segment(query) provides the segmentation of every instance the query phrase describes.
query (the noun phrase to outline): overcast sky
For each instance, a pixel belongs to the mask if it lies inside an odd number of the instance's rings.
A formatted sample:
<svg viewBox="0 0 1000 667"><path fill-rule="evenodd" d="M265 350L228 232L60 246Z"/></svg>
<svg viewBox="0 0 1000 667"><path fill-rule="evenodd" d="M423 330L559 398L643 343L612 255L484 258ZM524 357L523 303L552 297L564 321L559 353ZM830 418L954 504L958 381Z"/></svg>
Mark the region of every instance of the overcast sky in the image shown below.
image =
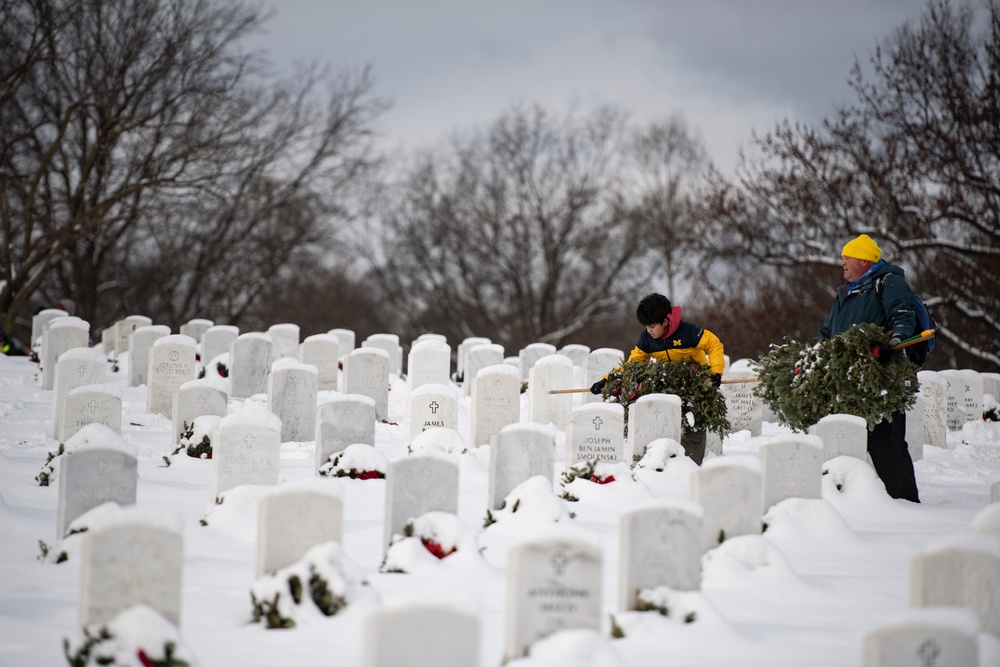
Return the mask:
<svg viewBox="0 0 1000 667"><path fill-rule="evenodd" d="M277 12L258 42L277 64L316 59L341 67L372 66L378 94L394 104L381 121L388 145L410 148L441 143L451 130L483 128L514 102L538 103L557 114L611 103L643 122L680 113L704 142L713 160L726 170L735 163L737 151L754 129L765 130L783 116L815 122L828 113L834 103L850 99L846 81L855 57L865 61L876 45L908 19L916 19L926 7L924 0L281 0L271 0Z"/></svg>

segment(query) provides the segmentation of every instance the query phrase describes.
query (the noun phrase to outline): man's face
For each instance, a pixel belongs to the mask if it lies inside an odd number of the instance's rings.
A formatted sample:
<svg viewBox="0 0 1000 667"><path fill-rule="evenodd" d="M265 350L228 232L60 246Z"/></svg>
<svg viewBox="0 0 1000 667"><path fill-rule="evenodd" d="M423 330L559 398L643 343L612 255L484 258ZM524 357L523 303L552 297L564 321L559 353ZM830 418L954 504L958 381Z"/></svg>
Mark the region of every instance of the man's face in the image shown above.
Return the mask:
<svg viewBox="0 0 1000 667"><path fill-rule="evenodd" d="M655 339L661 339L666 335L668 328L668 321L666 318L662 323L646 325L646 331Z"/></svg>
<svg viewBox="0 0 1000 667"><path fill-rule="evenodd" d="M860 279L873 264L872 262L851 257L843 256L841 263L843 270L843 276L846 281L850 282L854 282Z"/></svg>

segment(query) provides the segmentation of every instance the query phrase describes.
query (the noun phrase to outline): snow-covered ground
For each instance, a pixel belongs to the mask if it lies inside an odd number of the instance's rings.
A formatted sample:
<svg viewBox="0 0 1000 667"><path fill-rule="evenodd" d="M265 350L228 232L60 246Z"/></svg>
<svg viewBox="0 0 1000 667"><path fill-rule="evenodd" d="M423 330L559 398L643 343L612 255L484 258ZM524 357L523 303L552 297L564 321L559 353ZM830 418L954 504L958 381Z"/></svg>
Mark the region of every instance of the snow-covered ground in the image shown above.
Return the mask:
<svg viewBox="0 0 1000 667"><path fill-rule="evenodd" d="M861 665L863 636L909 607L910 559L939 536L967 531L974 517L990 502L990 485L1000 479L1000 423L976 422L948 434L948 448L926 447L916 469L922 504L892 500L867 463L843 457L828 461L821 500L788 499L767 512L765 534L732 538L703 556L702 590L676 595L672 604L695 614L693 623L651 612L620 613L617 607L618 519L622 513L657 498L688 500L692 461L672 458L662 473L645 469L607 484L573 481L577 503L560 499L559 476L563 466L563 432L556 431L556 490L522 489L543 497L533 512L483 528L488 489L488 447L450 455L460 464L460 490L458 519L437 516L427 519L460 548L442 561L422 549L393 551L393 565L407 573L381 572L385 480L339 479L344 503L343 549L334 555L353 565L362 584L345 609L331 617L304 614L294 629L270 630L252 620L251 589L255 584L256 501L266 489L243 486L228 493L223 506L212 503L211 462L177 455L168 468L163 457L170 454L171 422L146 412L146 387L128 388L125 365L107 381L123 387L123 438L139 452L137 506L173 513L183 525L183 575L180 637L198 665L362 665L362 627L372 612L396 599L452 600L477 614L480 623L481 665L493 667L502 661L506 608L506 548L525 535L559 522L573 525L600 545L603 553L604 626L600 632L569 629L536 643L530 656L507 664L518 667L612 665L848 667ZM36 365L26 358L0 358L0 666L64 666L63 639L76 640L82 555L78 538L55 540L58 485L42 487L34 479L59 443L49 436L52 392L41 389ZM391 461L405 456L403 425L408 388L405 380L391 375L388 422L376 425L376 450ZM282 444L280 483L313 477L313 442ZM788 429L766 422L761 438L742 431L724 440L725 452L747 454ZM980 667L1000 665L1000 638L979 634ZM40 542L65 549L69 560L41 559ZM459 433L467 440L470 404L467 397L460 402ZM140 615L122 620L123 633L156 622ZM230 413L267 402L260 396L230 402ZM625 637L611 637L612 617ZM522 395L522 421L527 414L526 395ZM331 392L320 392L319 403L331 399Z"/></svg>

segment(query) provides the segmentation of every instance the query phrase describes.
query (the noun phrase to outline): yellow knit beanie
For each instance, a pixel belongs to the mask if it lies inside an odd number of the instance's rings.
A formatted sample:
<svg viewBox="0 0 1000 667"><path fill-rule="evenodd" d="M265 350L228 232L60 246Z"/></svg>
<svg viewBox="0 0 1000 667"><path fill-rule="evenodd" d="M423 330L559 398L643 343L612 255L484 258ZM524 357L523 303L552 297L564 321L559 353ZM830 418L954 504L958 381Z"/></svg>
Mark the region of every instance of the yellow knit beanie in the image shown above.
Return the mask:
<svg viewBox="0 0 1000 667"><path fill-rule="evenodd" d="M878 245L866 233L861 235L845 244L842 251L842 256L849 257L872 262L878 262L881 256L881 251Z"/></svg>

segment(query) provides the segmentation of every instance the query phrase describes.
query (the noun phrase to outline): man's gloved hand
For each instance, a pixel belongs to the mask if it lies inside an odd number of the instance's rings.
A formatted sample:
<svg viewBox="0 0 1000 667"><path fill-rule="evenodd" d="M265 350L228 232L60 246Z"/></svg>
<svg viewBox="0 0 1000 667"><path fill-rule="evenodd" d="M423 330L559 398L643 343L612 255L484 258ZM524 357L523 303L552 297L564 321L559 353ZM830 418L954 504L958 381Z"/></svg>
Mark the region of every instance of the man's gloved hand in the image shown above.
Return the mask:
<svg viewBox="0 0 1000 667"><path fill-rule="evenodd" d="M719 374L712 373L712 381L713 385L717 388L721 387L722 378L723 377Z"/></svg>
<svg viewBox="0 0 1000 667"><path fill-rule="evenodd" d="M593 384L590 389L590 392L595 395L600 395L607 382L605 379L601 379Z"/></svg>
<svg viewBox="0 0 1000 667"><path fill-rule="evenodd" d="M902 351L895 349L895 346L900 344L901 340L898 336L893 336L889 343L878 348L878 353L876 357L880 363L885 364L887 363Z"/></svg>

